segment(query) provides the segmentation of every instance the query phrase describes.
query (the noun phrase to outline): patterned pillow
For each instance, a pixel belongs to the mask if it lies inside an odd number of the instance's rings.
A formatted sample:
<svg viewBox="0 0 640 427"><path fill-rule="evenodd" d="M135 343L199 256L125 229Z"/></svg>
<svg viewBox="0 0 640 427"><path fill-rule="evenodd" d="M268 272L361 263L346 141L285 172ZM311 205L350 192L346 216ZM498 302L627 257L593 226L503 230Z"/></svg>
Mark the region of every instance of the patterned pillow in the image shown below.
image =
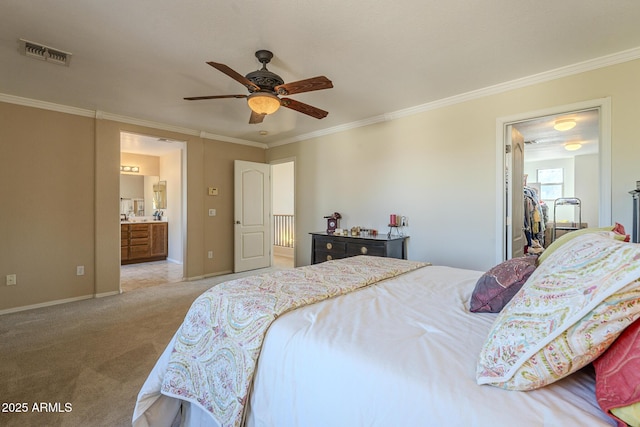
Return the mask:
<svg viewBox="0 0 640 427"><path fill-rule="evenodd" d="M603 355L593 362L596 374L596 396L599 404L606 413L611 412L620 419L631 425L640 425L638 414L640 407L640 320L637 320L622 333ZM618 420L621 427L627 425ZM635 420L630 418L635 411Z"/></svg>
<svg viewBox="0 0 640 427"><path fill-rule="evenodd" d="M562 235L552 242L539 257L538 264L540 264L552 253L567 242L583 234L598 233L605 233L614 239L629 242L630 238L625 232L624 226L616 222L615 225L611 226L595 228L588 228L576 230Z"/></svg>
<svg viewBox="0 0 640 427"><path fill-rule="evenodd" d="M492 268L479 278L476 284L470 300L470 312L487 312L496 313L500 312L503 308L519 290L536 268L537 256L526 256L508 260Z"/></svg>
<svg viewBox="0 0 640 427"><path fill-rule="evenodd" d="M559 248L537 268L526 283L497 317L480 354L477 370L477 382L514 390L529 390L545 386L583 367L599 356L627 326L640 316L640 245L621 242L599 234L589 234L576 237Z"/></svg>

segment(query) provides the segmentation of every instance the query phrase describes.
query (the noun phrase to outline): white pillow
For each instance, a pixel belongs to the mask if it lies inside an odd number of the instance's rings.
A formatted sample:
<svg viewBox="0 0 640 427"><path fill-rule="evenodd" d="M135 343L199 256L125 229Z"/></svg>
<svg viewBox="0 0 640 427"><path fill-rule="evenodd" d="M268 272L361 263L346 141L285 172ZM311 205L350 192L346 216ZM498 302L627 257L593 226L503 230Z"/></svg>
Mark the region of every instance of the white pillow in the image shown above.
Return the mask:
<svg viewBox="0 0 640 427"><path fill-rule="evenodd" d="M514 390L529 390L541 387L558 380L583 367L599 356L627 326L640 316L640 245L622 242L597 234L586 234L567 242L550 255L535 271L521 289L498 315L480 354L477 369L477 382Z"/></svg>

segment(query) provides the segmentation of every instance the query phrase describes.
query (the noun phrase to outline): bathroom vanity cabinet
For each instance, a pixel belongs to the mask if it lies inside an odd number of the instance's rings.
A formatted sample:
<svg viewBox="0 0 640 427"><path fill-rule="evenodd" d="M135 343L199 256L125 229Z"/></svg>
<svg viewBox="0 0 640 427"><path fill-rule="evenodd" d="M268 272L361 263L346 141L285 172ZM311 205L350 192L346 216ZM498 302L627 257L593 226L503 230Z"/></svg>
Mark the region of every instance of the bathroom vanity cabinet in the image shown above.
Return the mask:
<svg viewBox="0 0 640 427"><path fill-rule="evenodd" d="M121 264L127 264L144 262L162 260L166 259L168 254L168 223L160 221L159 222L121 223Z"/></svg>

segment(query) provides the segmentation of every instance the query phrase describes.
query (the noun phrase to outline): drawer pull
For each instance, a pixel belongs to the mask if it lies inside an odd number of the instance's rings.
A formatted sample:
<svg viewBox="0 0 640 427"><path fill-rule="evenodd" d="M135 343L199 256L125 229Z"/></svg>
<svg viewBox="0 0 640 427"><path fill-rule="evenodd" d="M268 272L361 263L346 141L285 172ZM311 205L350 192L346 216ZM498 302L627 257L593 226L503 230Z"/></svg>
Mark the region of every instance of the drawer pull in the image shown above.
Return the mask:
<svg viewBox="0 0 640 427"><path fill-rule="evenodd" d="M326 244L326 248L329 250L333 249L332 248L332 243L328 242Z"/></svg>
<svg viewBox="0 0 640 427"><path fill-rule="evenodd" d="M327 261L329 261L333 259L333 257L331 255L327 255L326 258Z"/></svg>
<svg viewBox="0 0 640 427"><path fill-rule="evenodd" d="M364 246L360 248L361 255L362 254L364 255L367 254L368 250L368 248Z"/></svg>

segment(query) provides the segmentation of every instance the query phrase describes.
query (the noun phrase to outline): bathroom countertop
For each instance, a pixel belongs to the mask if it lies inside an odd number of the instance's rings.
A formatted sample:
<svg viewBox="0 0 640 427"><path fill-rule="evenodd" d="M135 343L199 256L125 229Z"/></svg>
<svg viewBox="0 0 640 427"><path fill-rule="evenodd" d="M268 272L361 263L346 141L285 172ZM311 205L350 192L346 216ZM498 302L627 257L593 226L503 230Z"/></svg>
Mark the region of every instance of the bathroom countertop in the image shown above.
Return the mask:
<svg viewBox="0 0 640 427"><path fill-rule="evenodd" d="M168 221L164 219L159 221L157 220L146 220L126 221L120 221L120 223L124 225L131 224L137 224L156 223L160 223L164 222L164 223L168 222Z"/></svg>

